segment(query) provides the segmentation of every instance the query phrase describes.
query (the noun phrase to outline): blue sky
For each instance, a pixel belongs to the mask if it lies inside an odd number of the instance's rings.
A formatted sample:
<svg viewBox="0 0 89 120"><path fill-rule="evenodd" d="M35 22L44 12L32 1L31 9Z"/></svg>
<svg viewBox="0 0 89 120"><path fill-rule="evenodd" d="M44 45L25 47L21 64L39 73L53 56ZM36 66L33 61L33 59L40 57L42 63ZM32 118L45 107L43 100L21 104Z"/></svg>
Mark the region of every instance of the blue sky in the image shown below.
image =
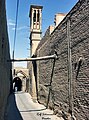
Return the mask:
<svg viewBox="0 0 89 120"><path fill-rule="evenodd" d="M49 25L53 25L54 23L54 15L57 13L68 13L71 9L77 2L79 0L54 0L56 1L50 0L19 0L20 3L19 4L18 21L17 29L17 33L15 49L15 58L26 58L30 56L30 51L28 50L30 47L29 43L30 43L29 39L30 33L30 24L29 13L30 5L33 4L37 5L41 5L43 6L42 17L42 30L43 34L44 34ZM11 58L12 56L13 47L14 37L15 24L16 8L17 0L6 0L6 8L7 16L8 32L9 36L10 48ZM24 63L15 63L15 66L21 66L26 67L26 62Z"/></svg>

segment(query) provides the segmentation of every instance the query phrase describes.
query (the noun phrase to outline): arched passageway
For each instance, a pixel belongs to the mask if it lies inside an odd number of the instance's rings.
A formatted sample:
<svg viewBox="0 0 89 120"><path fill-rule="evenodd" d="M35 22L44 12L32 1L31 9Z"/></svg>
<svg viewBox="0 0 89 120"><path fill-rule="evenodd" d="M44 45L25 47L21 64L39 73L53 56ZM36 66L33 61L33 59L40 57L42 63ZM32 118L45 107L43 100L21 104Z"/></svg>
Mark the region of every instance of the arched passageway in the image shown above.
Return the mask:
<svg viewBox="0 0 89 120"><path fill-rule="evenodd" d="M21 91L22 89L22 82L20 78L19 77L15 77L13 81L14 85L14 91Z"/></svg>
<svg viewBox="0 0 89 120"><path fill-rule="evenodd" d="M26 71L21 70L17 70L15 73L15 76L20 78L22 82L22 86L21 91L28 92L29 90L29 80L28 75L24 72Z"/></svg>

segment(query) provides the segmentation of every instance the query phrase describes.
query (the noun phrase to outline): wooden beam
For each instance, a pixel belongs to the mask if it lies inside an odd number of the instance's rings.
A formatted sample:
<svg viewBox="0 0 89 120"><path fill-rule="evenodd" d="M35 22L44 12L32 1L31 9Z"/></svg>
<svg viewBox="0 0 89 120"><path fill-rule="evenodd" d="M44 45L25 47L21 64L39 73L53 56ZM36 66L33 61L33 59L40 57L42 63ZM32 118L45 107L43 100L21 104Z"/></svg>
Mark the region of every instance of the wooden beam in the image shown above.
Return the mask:
<svg viewBox="0 0 89 120"><path fill-rule="evenodd" d="M11 59L7 61L9 62L17 62L30 61L35 61L42 60L53 59L57 59L57 55L55 53L54 55L46 56L33 58L27 58L23 59L25 58L21 59L22 58L15 59Z"/></svg>

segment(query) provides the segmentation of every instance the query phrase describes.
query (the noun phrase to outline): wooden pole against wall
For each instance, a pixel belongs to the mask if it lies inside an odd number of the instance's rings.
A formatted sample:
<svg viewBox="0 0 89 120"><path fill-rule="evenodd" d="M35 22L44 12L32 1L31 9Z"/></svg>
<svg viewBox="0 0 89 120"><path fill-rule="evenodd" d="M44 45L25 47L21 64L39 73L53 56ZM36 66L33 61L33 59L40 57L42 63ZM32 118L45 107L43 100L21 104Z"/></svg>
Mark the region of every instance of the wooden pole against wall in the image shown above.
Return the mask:
<svg viewBox="0 0 89 120"><path fill-rule="evenodd" d="M70 18L67 23L67 32L68 46L68 75L69 89L69 112L71 115L71 119L73 115L73 96L72 83L72 67L71 54L71 42L70 29Z"/></svg>
<svg viewBox="0 0 89 120"><path fill-rule="evenodd" d="M49 86L49 91L48 95L46 108L48 108L48 105L50 100L50 96L52 89L52 84L53 78L54 70L56 59L54 59L53 64L52 70L50 83Z"/></svg>

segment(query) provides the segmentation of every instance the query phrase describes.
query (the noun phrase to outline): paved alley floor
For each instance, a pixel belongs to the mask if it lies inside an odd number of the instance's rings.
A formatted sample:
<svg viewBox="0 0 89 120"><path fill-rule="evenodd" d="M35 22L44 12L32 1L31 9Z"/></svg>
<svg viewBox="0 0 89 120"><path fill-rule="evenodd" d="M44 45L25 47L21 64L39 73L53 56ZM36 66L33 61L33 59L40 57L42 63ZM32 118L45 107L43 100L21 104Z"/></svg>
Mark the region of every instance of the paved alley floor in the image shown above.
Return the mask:
<svg viewBox="0 0 89 120"><path fill-rule="evenodd" d="M58 117L55 115L53 115L53 111L50 110L45 108L46 107L38 103L35 103L33 102L29 93L21 92L17 92L17 93L10 95L9 99L8 100L8 105L6 110L5 119L6 120L63 120L63 119Z"/></svg>

